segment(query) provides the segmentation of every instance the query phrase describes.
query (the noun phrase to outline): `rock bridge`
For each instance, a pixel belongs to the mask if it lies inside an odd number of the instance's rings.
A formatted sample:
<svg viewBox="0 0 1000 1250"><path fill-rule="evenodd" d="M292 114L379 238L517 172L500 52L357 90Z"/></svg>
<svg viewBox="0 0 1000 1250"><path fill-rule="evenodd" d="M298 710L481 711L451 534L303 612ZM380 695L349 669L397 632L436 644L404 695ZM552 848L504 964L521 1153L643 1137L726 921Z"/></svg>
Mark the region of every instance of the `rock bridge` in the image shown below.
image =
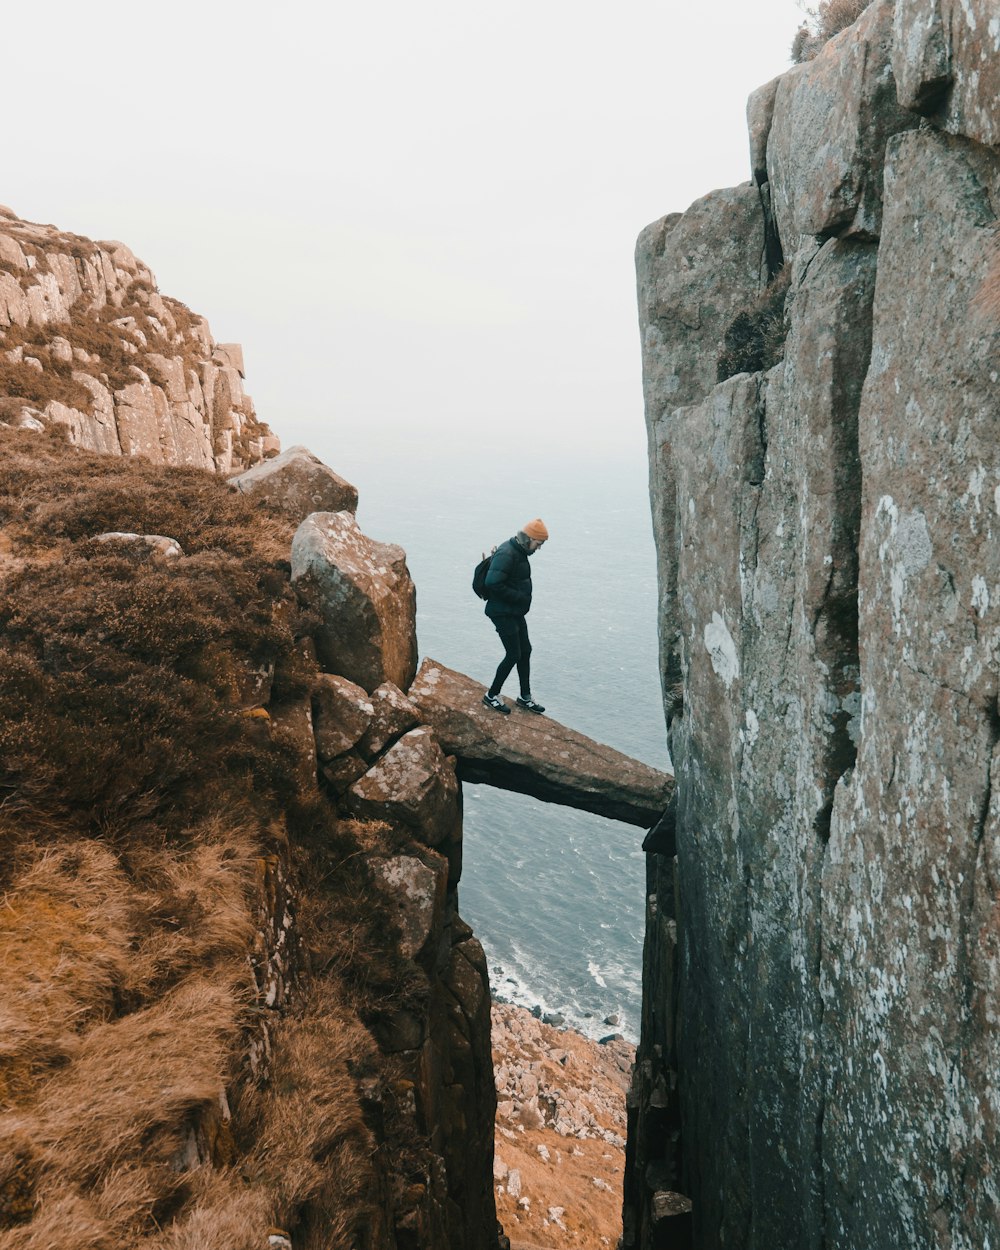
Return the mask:
<svg viewBox="0 0 1000 1250"><path fill-rule="evenodd" d="M459 779L484 783L644 827L652 826L663 812L673 790L673 777L589 738L551 718L528 713L501 716L482 705L485 686L428 658L423 664L408 694L447 753L455 757Z"/></svg>
<svg viewBox="0 0 1000 1250"><path fill-rule="evenodd" d="M643 827L655 825L673 794L673 777L595 741L549 717L524 712L501 717L481 704L485 686L428 658L417 672L414 588L401 547L375 542L360 530L353 509L356 495L345 505L344 482L303 448L295 448L236 480L237 487L266 493L271 499L303 516L292 546L292 580L299 597L323 623L315 638L319 659L326 673L312 707L319 771L352 809L375 818L395 819L403 810L407 823L425 839L444 819L430 808L453 809L440 790L458 791L459 780L484 783ZM337 511L309 511L325 505Z"/></svg>

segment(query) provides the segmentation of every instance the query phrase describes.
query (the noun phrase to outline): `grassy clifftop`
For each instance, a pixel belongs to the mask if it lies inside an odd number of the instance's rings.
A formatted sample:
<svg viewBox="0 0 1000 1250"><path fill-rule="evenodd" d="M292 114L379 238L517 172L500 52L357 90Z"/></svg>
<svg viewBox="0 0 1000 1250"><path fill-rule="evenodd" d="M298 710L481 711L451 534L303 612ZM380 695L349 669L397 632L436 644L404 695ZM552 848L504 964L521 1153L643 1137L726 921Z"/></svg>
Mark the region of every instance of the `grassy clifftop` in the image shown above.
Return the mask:
<svg viewBox="0 0 1000 1250"><path fill-rule="evenodd" d="M306 697L315 671L308 630L288 586L289 520L202 472L84 453L53 433L0 430L0 943L4 951L0 1035L0 1246L5 1250L266 1245L269 1228L295 1227L295 1247L349 1244L357 1229L377 1229L397 1081L392 1059L379 1054L363 1022L415 991L382 896L368 876L367 856L391 852L400 837L382 826L345 822L303 777L302 748L281 714ZM98 534L120 531L170 536L185 554L168 561L141 542L97 542ZM293 930L309 935L298 953L289 950Z"/></svg>

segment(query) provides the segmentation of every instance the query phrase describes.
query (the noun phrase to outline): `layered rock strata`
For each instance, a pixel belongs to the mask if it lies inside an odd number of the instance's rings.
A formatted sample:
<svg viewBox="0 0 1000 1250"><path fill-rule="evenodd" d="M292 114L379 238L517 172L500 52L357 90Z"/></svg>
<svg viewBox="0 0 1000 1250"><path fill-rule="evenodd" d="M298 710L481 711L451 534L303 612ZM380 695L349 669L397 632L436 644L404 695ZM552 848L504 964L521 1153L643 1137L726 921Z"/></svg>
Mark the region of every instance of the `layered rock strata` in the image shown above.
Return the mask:
<svg viewBox="0 0 1000 1250"><path fill-rule="evenodd" d="M662 680L677 787L677 856L650 855L642 1035L632 1096L625 1218L626 1246L672 1244L653 1201L656 1177L691 1194L698 1248L893 1245L979 1250L996 1228L1000 1049L990 1007L1000 987L1000 948L994 940L1000 821L992 780L998 745L1000 410L996 388L997 325L976 311L975 296L987 274L1000 210L997 91L989 86L1000 57L1000 31L990 5L876 0L854 26L750 100L751 158L764 205L737 234L730 210L740 191L720 192L643 233L637 253L652 491L660 576ZM782 364L715 383L727 311L757 296L761 242L772 229L791 273ZM694 337L688 309L708 309Z"/></svg>
<svg viewBox="0 0 1000 1250"><path fill-rule="evenodd" d="M143 455L155 463L192 465L228 474L246 468L278 450L278 441L257 417L251 400L243 390L244 366L240 345L215 343L206 321L178 301L159 294L153 273L121 242L97 242L51 227L21 220L8 209L0 207L0 422L29 427L57 422L67 427L71 441L87 449L117 455Z"/></svg>

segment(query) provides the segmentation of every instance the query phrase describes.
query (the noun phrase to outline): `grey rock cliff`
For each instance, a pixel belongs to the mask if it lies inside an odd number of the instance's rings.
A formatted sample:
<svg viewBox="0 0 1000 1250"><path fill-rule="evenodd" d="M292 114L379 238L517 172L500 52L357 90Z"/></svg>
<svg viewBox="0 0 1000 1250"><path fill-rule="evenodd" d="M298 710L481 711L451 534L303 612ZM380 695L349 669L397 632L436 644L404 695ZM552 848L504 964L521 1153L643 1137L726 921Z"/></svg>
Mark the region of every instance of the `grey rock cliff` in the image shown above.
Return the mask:
<svg viewBox="0 0 1000 1250"><path fill-rule="evenodd" d="M244 364L240 345L215 343L206 322L178 301L160 294L151 271L122 243L90 240L50 226L20 220L10 209L0 208L0 422L32 428L55 422L67 427L71 441L87 449L117 455L142 455L156 463L196 466L227 474L244 469L277 451L280 443L257 417L251 400L243 388Z"/></svg>
<svg viewBox="0 0 1000 1250"><path fill-rule="evenodd" d="M697 339L682 317L661 317L649 293L678 280L698 283L717 309L748 302L760 234L719 229L699 268L684 263L685 216L664 219L639 238L638 281L661 600L662 677L677 784L677 857L649 856L643 1028L633 1086L625 1213L626 1246L654 1247L663 1234L652 1198L664 1180L692 1197L694 1246L708 1248L907 1246L981 1250L996 1227L1000 1044L991 1013L1000 985L995 919L1000 813L991 781L998 756L1000 413L995 368L1000 328L975 309L975 295L987 273L1000 207L1000 116L994 79L1000 36L993 5L879 0L813 60L754 94L749 111L754 181L772 189L781 247L791 269L782 364L716 384L711 372L724 325Z"/></svg>

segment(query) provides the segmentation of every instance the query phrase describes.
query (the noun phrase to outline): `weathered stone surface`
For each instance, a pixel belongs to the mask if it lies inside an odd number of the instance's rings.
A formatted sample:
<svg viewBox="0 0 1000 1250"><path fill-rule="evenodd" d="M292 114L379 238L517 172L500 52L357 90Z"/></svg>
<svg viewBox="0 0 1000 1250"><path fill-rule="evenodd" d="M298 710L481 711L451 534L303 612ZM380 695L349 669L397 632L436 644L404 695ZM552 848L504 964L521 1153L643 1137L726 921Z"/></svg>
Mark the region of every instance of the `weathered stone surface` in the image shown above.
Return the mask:
<svg viewBox="0 0 1000 1250"><path fill-rule="evenodd" d="M879 255L872 356L860 413L864 489L860 570L861 733L856 770L838 787L823 887L823 1040L829 1068L823 1136L829 1228L840 1244L877 1244L893 1237L909 1245L976 1250L994 1237L1000 1194L996 1165L1000 1144L1000 1038L994 1013L1000 986L1000 951L996 883L1000 876L1000 720L997 709L1000 650L1000 551L996 542L1000 494L1000 400L996 385L997 326L969 316L969 304L983 275L1000 199L1000 159L981 147L925 130L890 143L886 172L886 218Z"/></svg>
<svg viewBox="0 0 1000 1250"><path fill-rule="evenodd" d="M356 745L371 723L375 711L364 690L345 678L330 674L321 674L313 692L313 718L318 758L324 764L347 752Z"/></svg>
<svg viewBox="0 0 1000 1250"><path fill-rule="evenodd" d="M213 356L233 368L243 377L245 373L244 355L242 345L235 343L216 344L214 349Z"/></svg>
<svg viewBox="0 0 1000 1250"><path fill-rule="evenodd" d="M361 752L369 758L373 758L383 752L387 746L420 723L420 716L413 702L391 682L386 682L374 690L371 696L373 715L371 722L358 745Z"/></svg>
<svg viewBox="0 0 1000 1250"><path fill-rule="evenodd" d="M1000 144L1000 110L996 107L1000 92L1000 25L995 0L896 0L892 64L901 104L927 116L945 130L993 147Z"/></svg>
<svg viewBox="0 0 1000 1250"><path fill-rule="evenodd" d="M857 413L870 333L876 250L871 244L833 240L807 249L794 265L785 363L766 376L736 378L718 387L703 403L678 412L673 463L677 485L678 619L671 623L681 641L683 712L671 723L671 750L677 772L683 1025L679 1042L686 1149L700 1177L697 1221L704 1244L735 1242L749 1222L769 1244L806 1244L823 1222L815 1203L821 1164L815 1157L815 1124L823 1116L818 1034L822 1013L814 971L821 953L820 881L834 785L853 760L858 695L856 550L860 502ZM673 865L656 870L670 916ZM756 1048L783 1060L754 1064ZM786 1049L789 1035L802 1038L794 1056ZM668 1054L674 1040L665 1034L657 1043ZM721 1104L719 1087L732 1092Z"/></svg>
<svg viewBox="0 0 1000 1250"><path fill-rule="evenodd" d="M773 120L775 103L780 76L771 80L753 92L749 96L746 109L750 151L751 173L755 182L759 185L768 181L767 158L767 145Z"/></svg>
<svg viewBox="0 0 1000 1250"><path fill-rule="evenodd" d="M917 118L898 104L890 60L892 49L893 0L875 0L856 22L827 43L813 61L793 68L779 80L767 152L767 166L776 222L786 255L795 251L802 234L879 237L883 154L888 136L917 125Z"/></svg>
<svg viewBox="0 0 1000 1250"><path fill-rule="evenodd" d="M348 792L347 801L351 810L361 817L399 823L410 829L418 840L430 846L436 846L455 835L460 828L461 814L454 766L445 756L432 731L424 725L405 734Z"/></svg>
<svg viewBox="0 0 1000 1250"><path fill-rule="evenodd" d="M184 553L179 543L174 539L159 535L152 535L122 532L106 532L97 536L95 541L102 543L119 542L144 545L160 556L166 559L175 559L181 557Z"/></svg>
<svg viewBox="0 0 1000 1250"><path fill-rule="evenodd" d="M339 796L367 772L370 763L356 751L352 750L341 756L322 764L320 770L328 783Z"/></svg>
<svg viewBox="0 0 1000 1250"><path fill-rule="evenodd" d="M423 950L432 936L440 932L444 917L448 878L447 860L427 852L428 863L414 856L404 855L383 861L376 866L376 871L388 890L393 900L396 919L401 933L400 950L405 957L414 958Z"/></svg>
<svg viewBox="0 0 1000 1250"><path fill-rule="evenodd" d="M756 189L748 185L715 191L695 202L684 214L672 214L650 225L640 234L636 249L644 377L648 426L674 409L701 397L715 385L717 351L713 357L713 345L721 351L725 331L735 313L758 293L762 285L763 231Z"/></svg>
<svg viewBox="0 0 1000 1250"><path fill-rule="evenodd" d="M28 267L26 258L23 251L17 241L4 234L0 234L0 258L5 264L21 270L26 270Z"/></svg>
<svg viewBox="0 0 1000 1250"><path fill-rule="evenodd" d="M265 498L300 521L315 512L355 512L358 504L358 490L329 468L304 446L293 446L276 457L262 461L246 471L230 479L232 485L242 492Z"/></svg>
<svg viewBox="0 0 1000 1250"><path fill-rule="evenodd" d="M973 303L990 258L1000 200L1000 157L981 146L925 127L888 138L881 240L804 238L794 258L784 363L765 376L737 377L673 416L668 468L675 499L676 588L661 626L677 639L679 695L669 737L677 778L677 859L650 854L643 1028L632 1098L624 1244L650 1245L658 1191L679 1189L692 1197L697 1248L826 1245L837 1250L894 1245L973 1250L991 1239L1000 1195L994 1167L1000 1141L1000 1044L994 1020L1000 965L995 882L1000 874L1000 677L1000 563L995 540L1000 504L1000 406L996 386L997 327ZM859 168L877 178L883 162L877 117L858 138Z"/></svg>
<svg viewBox="0 0 1000 1250"><path fill-rule="evenodd" d="M444 1152L449 1174L455 1176L456 1223L472 1245L487 1247L496 1246L497 1226L492 1178L494 1125L496 1102L491 1046L490 992L485 955L479 942L473 938L453 944L450 963L444 979L450 999L447 1005L452 1037L467 1039L467 1046L453 1045L449 1056L450 1080L443 1100ZM488 1203L483 1200L484 1193L489 1195Z"/></svg>
<svg viewBox="0 0 1000 1250"><path fill-rule="evenodd" d="M274 736L285 739L294 749L298 760L298 777L303 786L307 788L315 787L317 779L317 761L310 699L306 697L273 705L270 709L271 730Z"/></svg>
<svg viewBox="0 0 1000 1250"><path fill-rule="evenodd" d="M352 512L314 513L301 523L293 540L291 556L293 583L301 599L321 616L323 624L317 635L317 646L322 666L371 691L388 680L404 690L410 685L416 670L415 591L401 548L373 542L362 533Z"/></svg>
<svg viewBox="0 0 1000 1250"><path fill-rule="evenodd" d="M0 352L8 325L21 326L31 340L23 357L41 376L0 401L23 400L24 408L40 412L43 423L59 422L67 427L72 441L88 449L116 455L143 454L155 463L193 465L228 474L257 462L276 441L258 419L241 383L242 356L235 344L217 348L205 323L182 305L159 296L152 273L123 244L91 241L9 215L0 216L0 257L7 269L0 271ZM74 361L73 382L84 389L78 397L67 393L62 369ZM117 335L120 350L94 351L95 341L104 341L109 331ZM223 379L208 389L196 381L209 366ZM122 371L121 357L129 358L134 368Z"/></svg>
<svg viewBox="0 0 1000 1250"><path fill-rule="evenodd" d="M668 216L646 228L638 238L636 258L646 424L649 443L651 505L658 563L661 678L669 722L672 691L678 681L677 641L664 623L674 616L672 601L676 591L675 496L670 454L674 411L707 395L717 381L717 360L723 348L725 332L737 313L755 298L766 280L764 221L757 189L749 185L715 192L696 202L685 214Z"/></svg>
<svg viewBox="0 0 1000 1250"><path fill-rule="evenodd" d="M429 659L424 662L410 693L423 718L434 730L445 750L458 758L459 776L587 810L632 824L650 825L658 818L670 797L673 777L593 741L550 718L516 710L506 718L481 705L486 687Z"/></svg>

